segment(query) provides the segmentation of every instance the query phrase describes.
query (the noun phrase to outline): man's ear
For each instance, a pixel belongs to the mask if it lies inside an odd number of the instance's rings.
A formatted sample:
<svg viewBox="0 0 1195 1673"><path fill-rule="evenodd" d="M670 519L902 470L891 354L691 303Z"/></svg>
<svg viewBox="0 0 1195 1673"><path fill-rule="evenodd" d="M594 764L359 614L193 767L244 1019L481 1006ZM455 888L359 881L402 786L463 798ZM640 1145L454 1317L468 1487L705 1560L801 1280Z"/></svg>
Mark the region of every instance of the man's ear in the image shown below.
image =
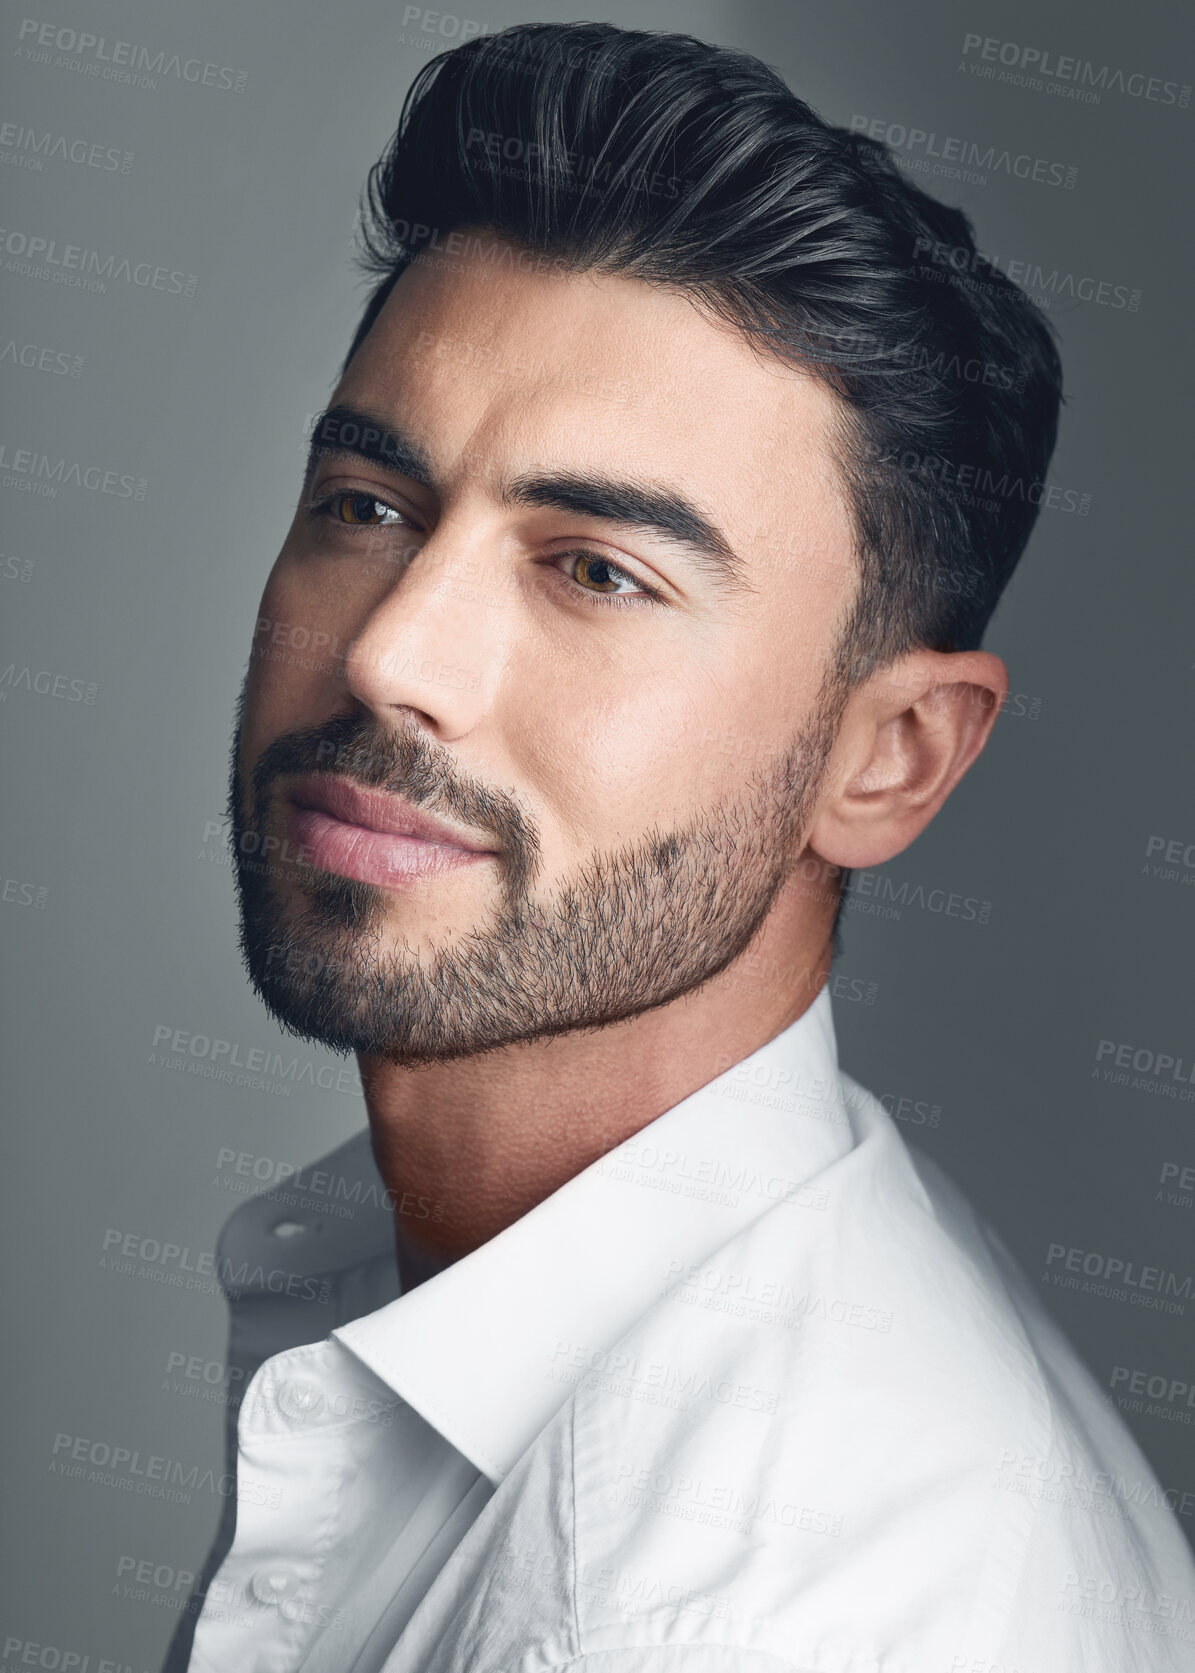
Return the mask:
<svg viewBox="0 0 1195 1673"><path fill-rule="evenodd" d="M827 862L847 868L880 865L907 847L927 825L983 748L1008 692L1007 670L998 657L983 651L947 652L917 650L886 666L854 689L847 701L829 763L823 794L807 837L807 847Z"/></svg>

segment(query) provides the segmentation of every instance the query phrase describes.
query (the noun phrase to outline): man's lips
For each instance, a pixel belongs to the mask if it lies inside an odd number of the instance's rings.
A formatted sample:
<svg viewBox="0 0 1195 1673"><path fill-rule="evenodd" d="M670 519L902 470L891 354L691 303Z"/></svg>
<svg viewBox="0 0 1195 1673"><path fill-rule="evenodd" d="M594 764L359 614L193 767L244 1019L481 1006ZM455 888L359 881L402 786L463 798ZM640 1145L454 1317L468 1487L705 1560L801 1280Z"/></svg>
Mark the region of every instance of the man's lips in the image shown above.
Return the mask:
<svg viewBox="0 0 1195 1673"><path fill-rule="evenodd" d="M301 858L316 868L355 880L393 889L494 857L497 850L398 797L381 791L365 789L338 775L314 774L299 779L289 787L287 825L290 842L302 850Z"/></svg>

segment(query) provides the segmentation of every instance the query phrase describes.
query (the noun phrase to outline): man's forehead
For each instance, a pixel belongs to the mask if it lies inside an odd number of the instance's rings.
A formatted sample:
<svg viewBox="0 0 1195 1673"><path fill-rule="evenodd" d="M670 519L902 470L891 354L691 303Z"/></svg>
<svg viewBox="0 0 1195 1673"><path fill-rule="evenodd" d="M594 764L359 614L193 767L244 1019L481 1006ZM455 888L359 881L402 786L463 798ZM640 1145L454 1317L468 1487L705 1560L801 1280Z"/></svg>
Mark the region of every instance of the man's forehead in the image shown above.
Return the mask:
<svg viewBox="0 0 1195 1673"><path fill-rule="evenodd" d="M835 409L836 397L807 373L759 350L735 325L715 315L688 290L624 274L571 270L557 258L536 257L505 241L467 235L464 253L416 260L397 281L353 366L365 360L389 377L401 377L413 369L441 373L460 384L513 380L520 385L542 384L546 390L593 390L626 407L668 404L676 393L700 388L704 397L695 411L676 409L676 420L728 412L785 420L803 433L819 433ZM487 250L521 255L528 267L493 265Z"/></svg>

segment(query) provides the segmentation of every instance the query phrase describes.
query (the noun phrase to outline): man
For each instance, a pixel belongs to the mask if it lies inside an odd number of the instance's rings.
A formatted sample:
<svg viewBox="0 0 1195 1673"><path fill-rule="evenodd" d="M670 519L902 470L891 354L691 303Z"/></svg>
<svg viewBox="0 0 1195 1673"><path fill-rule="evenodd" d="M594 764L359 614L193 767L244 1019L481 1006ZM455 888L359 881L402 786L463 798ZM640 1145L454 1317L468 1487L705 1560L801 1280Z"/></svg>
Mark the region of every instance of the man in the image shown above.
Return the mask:
<svg viewBox="0 0 1195 1673"><path fill-rule="evenodd" d="M931 1164L910 1155L881 1106L838 1068L826 981L844 872L891 859L922 831L984 746L1008 683L981 634L1028 537L1054 440L1060 375L1050 334L1019 292L994 270L955 285L952 252L975 252L966 220L904 183L879 147L826 126L757 61L687 39L590 26L522 28L448 52L417 77L393 143L371 176L365 252L378 282L313 445L298 512L265 589L238 723L230 798L247 964L256 988L287 1029L359 1058L370 1133L232 1216L221 1246L241 1382L236 1500L197 1598L193 1669L812 1673L1177 1670L1191 1641L1192 1565L1172 1513L1144 1460L993 1235ZM1027 485L997 504L964 488L981 468Z"/></svg>

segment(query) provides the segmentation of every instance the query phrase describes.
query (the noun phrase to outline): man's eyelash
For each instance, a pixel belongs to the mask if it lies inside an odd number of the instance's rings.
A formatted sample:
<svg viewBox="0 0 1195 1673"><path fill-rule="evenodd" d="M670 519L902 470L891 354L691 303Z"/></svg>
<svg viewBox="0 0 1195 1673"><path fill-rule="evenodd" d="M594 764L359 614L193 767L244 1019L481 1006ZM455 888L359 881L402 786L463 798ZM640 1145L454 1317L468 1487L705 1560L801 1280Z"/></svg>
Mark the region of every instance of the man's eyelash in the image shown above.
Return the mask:
<svg viewBox="0 0 1195 1673"><path fill-rule="evenodd" d="M661 594L647 586L628 570L612 563L598 553L584 548L578 548L554 555L551 566L575 596L579 596L587 602L619 608L635 607L661 603ZM604 593L584 587L558 567L560 560L583 558L603 564L641 590L638 594Z"/></svg>
<svg viewBox="0 0 1195 1673"><path fill-rule="evenodd" d="M368 490L336 489L303 501L303 508L309 515L326 518L338 528L353 533L377 530L381 528L404 526L409 529L416 529L415 525L405 512ZM336 502L348 498L367 499L402 519L402 524L391 525L367 523L356 524L345 522L332 514L332 507Z"/></svg>

